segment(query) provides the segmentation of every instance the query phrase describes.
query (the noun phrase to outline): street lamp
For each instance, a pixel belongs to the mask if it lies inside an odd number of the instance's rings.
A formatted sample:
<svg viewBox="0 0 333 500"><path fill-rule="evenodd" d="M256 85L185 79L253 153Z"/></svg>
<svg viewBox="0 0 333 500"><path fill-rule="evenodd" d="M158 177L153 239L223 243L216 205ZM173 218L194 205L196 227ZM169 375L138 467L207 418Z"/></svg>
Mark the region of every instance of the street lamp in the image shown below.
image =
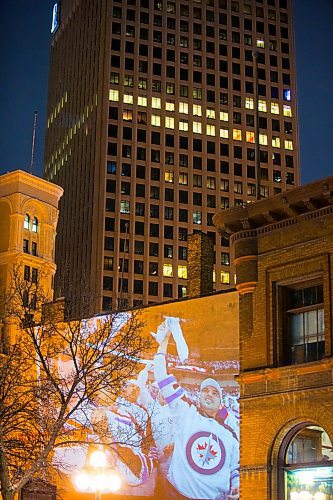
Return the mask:
<svg viewBox="0 0 333 500"><path fill-rule="evenodd" d="M101 500L102 493L109 492L114 492L119 490L121 486L121 480L118 474L114 470L107 466L107 458L103 450L94 450L89 457L89 466L83 468L75 475L74 480L75 487L80 491L85 492L91 492L95 493L95 500Z"/></svg>

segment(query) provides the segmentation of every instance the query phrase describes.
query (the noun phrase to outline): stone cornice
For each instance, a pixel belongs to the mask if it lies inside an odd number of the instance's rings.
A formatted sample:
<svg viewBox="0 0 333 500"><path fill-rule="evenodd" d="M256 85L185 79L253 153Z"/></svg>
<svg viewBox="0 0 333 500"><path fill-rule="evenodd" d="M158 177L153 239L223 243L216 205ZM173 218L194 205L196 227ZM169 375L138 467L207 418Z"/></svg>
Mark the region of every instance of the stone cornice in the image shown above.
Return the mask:
<svg viewBox="0 0 333 500"><path fill-rule="evenodd" d="M215 225L222 234L226 234L233 235L233 239L244 238L254 236L277 229L286 227L302 220L321 217L332 213L333 209L333 176L331 176L319 181L284 192L273 197L246 204L222 211L218 213L212 218Z"/></svg>
<svg viewBox="0 0 333 500"><path fill-rule="evenodd" d="M0 176L0 197L20 193L25 195L34 197L37 199L42 199L43 202L47 202L57 207L59 200L63 194L63 188L46 180L21 170L14 170L16 171L9 172ZM52 198L56 201L56 204L51 202ZM44 194L48 199L46 201L43 196ZM34 196L31 195L33 191Z"/></svg>

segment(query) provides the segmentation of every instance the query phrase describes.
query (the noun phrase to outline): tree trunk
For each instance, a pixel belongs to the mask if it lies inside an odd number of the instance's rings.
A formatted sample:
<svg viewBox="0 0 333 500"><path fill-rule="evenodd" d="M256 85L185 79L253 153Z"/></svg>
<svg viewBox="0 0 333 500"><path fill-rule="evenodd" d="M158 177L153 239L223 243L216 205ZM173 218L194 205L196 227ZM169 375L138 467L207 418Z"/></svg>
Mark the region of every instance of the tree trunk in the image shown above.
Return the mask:
<svg viewBox="0 0 333 500"><path fill-rule="evenodd" d="M3 500L14 500L15 498L15 493L12 491L1 491L2 497Z"/></svg>

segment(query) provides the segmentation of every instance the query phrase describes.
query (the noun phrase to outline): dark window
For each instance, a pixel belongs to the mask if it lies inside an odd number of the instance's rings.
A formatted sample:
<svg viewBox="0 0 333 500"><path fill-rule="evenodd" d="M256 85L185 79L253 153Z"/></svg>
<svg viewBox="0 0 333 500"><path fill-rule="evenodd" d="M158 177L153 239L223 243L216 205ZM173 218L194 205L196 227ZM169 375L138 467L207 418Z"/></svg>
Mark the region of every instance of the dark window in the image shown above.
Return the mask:
<svg viewBox="0 0 333 500"><path fill-rule="evenodd" d="M164 238L167 239L173 239L173 226L165 226L164 229Z"/></svg>
<svg viewBox="0 0 333 500"><path fill-rule="evenodd" d="M238 146L234 146L234 157L237 158L241 159L242 157L242 147Z"/></svg>
<svg viewBox="0 0 333 500"><path fill-rule="evenodd" d="M136 221L135 224L135 234L138 235L144 235L144 223L142 222Z"/></svg>
<svg viewBox="0 0 333 500"><path fill-rule="evenodd" d="M31 254L35 256L37 256L37 242L35 242L33 241L31 245Z"/></svg>
<svg viewBox="0 0 333 500"><path fill-rule="evenodd" d="M105 217L105 231L114 231L114 218Z"/></svg>
<svg viewBox="0 0 333 500"><path fill-rule="evenodd" d="M137 274L143 274L144 264L144 262L140 260L134 260L134 273Z"/></svg>
<svg viewBox="0 0 333 500"><path fill-rule="evenodd" d="M173 285L168 283L164 283L163 286L163 296L166 297L172 297L173 293Z"/></svg>
<svg viewBox="0 0 333 500"><path fill-rule="evenodd" d="M140 255L144 255L144 242L142 241L135 241L134 249L134 253Z"/></svg>
<svg viewBox="0 0 333 500"><path fill-rule="evenodd" d="M145 166L141 165L137 165L136 168L136 177L138 178L145 179Z"/></svg>
<svg viewBox="0 0 333 500"><path fill-rule="evenodd" d="M115 200L110 198L106 198L105 203L105 210L109 212L114 212L115 210Z"/></svg>
<svg viewBox="0 0 333 500"><path fill-rule="evenodd" d="M179 221L182 222L188 222L188 211L185 209L179 209Z"/></svg>
<svg viewBox="0 0 333 500"><path fill-rule="evenodd" d="M159 226L160 225L151 223L149 227L149 235L152 237L159 237Z"/></svg>
<svg viewBox="0 0 333 500"><path fill-rule="evenodd" d="M154 180L158 180L156 181L160 180L160 170L157 168L152 167L151 170L151 179Z"/></svg>
<svg viewBox="0 0 333 500"><path fill-rule="evenodd" d="M174 200L174 190L170 188L165 188L165 201L168 201L173 202Z"/></svg>
<svg viewBox="0 0 333 500"><path fill-rule="evenodd" d="M143 292L143 281L139 280L134 280L134 285L133 289L134 293L138 294L142 294Z"/></svg>
<svg viewBox="0 0 333 500"><path fill-rule="evenodd" d="M149 255L151 256L158 257L159 248L158 243L151 243L153 242L149 243Z"/></svg>
<svg viewBox="0 0 333 500"><path fill-rule="evenodd" d="M143 203L136 202L135 207L135 214L139 216L144 216L145 212L145 204Z"/></svg>
<svg viewBox="0 0 333 500"><path fill-rule="evenodd" d="M179 229L179 233L178 238L180 241L187 241L187 229L185 228L180 227Z"/></svg>
<svg viewBox="0 0 333 500"><path fill-rule="evenodd" d="M113 278L109 276L104 276L103 279L103 289L105 290L112 291L113 289Z"/></svg>
<svg viewBox="0 0 333 500"><path fill-rule="evenodd" d="M149 295L157 296L158 294L158 283L156 282L149 282L148 289L149 287Z"/></svg>

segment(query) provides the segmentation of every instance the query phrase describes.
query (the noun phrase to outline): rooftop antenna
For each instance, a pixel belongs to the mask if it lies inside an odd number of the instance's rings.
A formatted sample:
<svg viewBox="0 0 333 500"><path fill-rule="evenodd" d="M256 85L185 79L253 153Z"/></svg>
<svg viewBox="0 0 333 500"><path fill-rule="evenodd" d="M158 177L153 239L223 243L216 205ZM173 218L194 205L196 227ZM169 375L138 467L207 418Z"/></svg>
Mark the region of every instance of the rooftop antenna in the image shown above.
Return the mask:
<svg viewBox="0 0 333 500"><path fill-rule="evenodd" d="M35 141L36 134L37 116L37 111L35 111L34 114L33 132L32 137L31 157L31 160L29 170L30 174L33 174L34 160Z"/></svg>

